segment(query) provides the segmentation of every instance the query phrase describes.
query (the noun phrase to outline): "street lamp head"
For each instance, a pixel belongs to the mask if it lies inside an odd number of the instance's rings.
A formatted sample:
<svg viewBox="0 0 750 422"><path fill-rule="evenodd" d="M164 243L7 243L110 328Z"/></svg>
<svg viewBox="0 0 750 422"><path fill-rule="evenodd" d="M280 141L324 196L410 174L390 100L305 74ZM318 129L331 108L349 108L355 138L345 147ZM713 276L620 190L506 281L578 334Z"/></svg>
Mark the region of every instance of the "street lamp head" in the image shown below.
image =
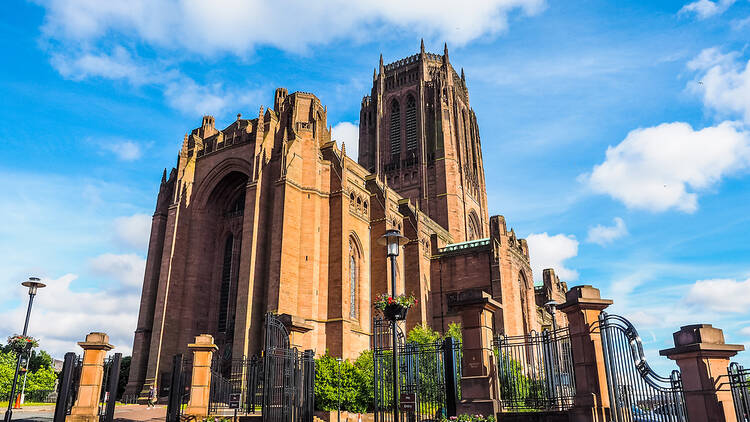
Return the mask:
<svg viewBox="0 0 750 422"><path fill-rule="evenodd" d="M29 280L21 283L23 287L28 287L29 289L29 295L33 296L37 293L37 289L46 287L46 284L42 283L39 278L35 277L29 277Z"/></svg>
<svg viewBox="0 0 750 422"><path fill-rule="evenodd" d="M547 308L548 309L550 313L554 314L556 308L559 304L558 302L554 300L550 300L544 304L545 308Z"/></svg>
<svg viewBox="0 0 750 422"><path fill-rule="evenodd" d="M385 233L378 241L379 244L387 246L387 257L394 257L399 255L399 247L407 243L408 239L401 235L400 231L396 229L389 229Z"/></svg>

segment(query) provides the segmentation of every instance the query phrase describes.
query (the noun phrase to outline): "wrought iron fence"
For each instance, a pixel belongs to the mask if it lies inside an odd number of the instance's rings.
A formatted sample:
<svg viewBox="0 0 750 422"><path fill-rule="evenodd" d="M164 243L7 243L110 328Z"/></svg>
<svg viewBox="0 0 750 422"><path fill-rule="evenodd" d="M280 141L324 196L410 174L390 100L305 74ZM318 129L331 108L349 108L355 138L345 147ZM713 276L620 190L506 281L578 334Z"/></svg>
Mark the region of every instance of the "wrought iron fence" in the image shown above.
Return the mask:
<svg viewBox="0 0 750 422"><path fill-rule="evenodd" d="M654 372L646 361L641 340L634 326L626 319L617 315L612 315L602 312L599 318L599 323L610 402L613 422L649 421L660 422L687 422L687 417L682 384L681 373L676 369L667 377L661 376Z"/></svg>
<svg viewBox="0 0 750 422"><path fill-rule="evenodd" d="M728 368L729 379L737 420L739 422L750 422L750 368L745 368L734 361Z"/></svg>
<svg viewBox="0 0 750 422"><path fill-rule="evenodd" d="M533 332L523 336L508 336L500 335L495 337L494 344L497 372L500 383L501 401L504 410L520 411L564 410L572 406L575 393L575 382L572 353L570 345L570 336L567 328L562 328L551 332L546 330L541 333Z"/></svg>
<svg viewBox="0 0 750 422"><path fill-rule="evenodd" d="M184 359L182 354L178 354L173 357L173 364L169 387L168 400L166 419L167 422L177 422L181 420L182 413L188 402L190 397L190 387L192 375L192 361L189 359Z"/></svg>
<svg viewBox="0 0 750 422"><path fill-rule="evenodd" d="M460 375L461 343L451 338L427 344L409 343L403 342L403 335L398 336L398 353L399 397L394 400L393 393L393 382L394 378L393 367L391 326L389 321L375 318L373 341L374 397L375 422L392 422L394 406L398 406L401 398L408 396L413 398L411 409L399 408L399 420L439 420L456 415L456 404L460 397L458 382Z"/></svg>
<svg viewBox="0 0 750 422"><path fill-rule="evenodd" d="M238 414L261 414L264 422L312 422L314 407L314 390L315 368L314 352L310 349L303 352L289 346L288 332L277 316L267 313L266 320L265 348L261 354L248 358L244 357L228 360L216 359L212 362L209 401L209 413L214 414L228 414L236 409Z"/></svg>
<svg viewBox="0 0 750 422"><path fill-rule="evenodd" d="M82 359L73 352L69 352L64 356L63 368L61 372L61 379L53 418L54 422L64 422L67 414L69 415L77 397L79 383L82 366Z"/></svg>
<svg viewBox="0 0 750 422"><path fill-rule="evenodd" d="M103 376L102 385L99 402L99 417L101 422L112 422L114 414L117 393L119 382L119 376L122 357L122 353L116 353L104 360Z"/></svg>

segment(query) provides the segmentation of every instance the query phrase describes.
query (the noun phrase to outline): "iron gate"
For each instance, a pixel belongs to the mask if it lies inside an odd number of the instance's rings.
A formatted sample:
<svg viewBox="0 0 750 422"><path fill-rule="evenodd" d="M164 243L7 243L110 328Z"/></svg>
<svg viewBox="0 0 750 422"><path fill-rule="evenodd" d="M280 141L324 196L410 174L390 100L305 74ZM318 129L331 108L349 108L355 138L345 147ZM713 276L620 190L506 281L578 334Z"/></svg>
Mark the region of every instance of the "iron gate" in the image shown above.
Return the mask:
<svg viewBox="0 0 750 422"><path fill-rule="evenodd" d="M266 315L265 328L264 349L261 354L249 358L245 357L231 360L216 359L212 362L209 401L209 413L214 414L231 413L236 409L239 414L253 414L260 411L264 422L313 422L315 365L314 353L311 349L301 352L294 348L289 348L289 334L278 316L270 313Z"/></svg>
<svg viewBox="0 0 750 422"><path fill-rule="evenodd" d="M681 378L681 373L675 369L669 377L660 376L651 369L645 358L641 340L634 326L626 319L617 315L612 315L602 312L599 318L599 323L609 394L612 420L616 422L648 421L661 422L686 422L687 418Z"/></svg>
<svg viewBox="0 0 750 422"><path fill-rule="evenodd" d="M416 419L420 421L439 420L456 415L456 405L461 396L457 381L460 377L461 343L449 337L429 344L405 343L399 329L398 338L398 365L399 395L414 395L414 411L406 412L399 410L399 419L403 421ZM373 323L374 408L375 422L392 422L394 406L399 406L399 397L393 398L393 387L392 334L390 321L376 318Z"/></svg>
<svg viewBox="0 0 750 422"><path fill-rule="evenodd" d="M177 422L181 420L182 413L189 400L190 386L192 374L192 361L188 359L184 359L182 354L178 354L173 357L173 363L168 395L168 399L166 419L167 422Z"/></svg>
<svg viewBox="0 0 750 422"><path fill-rule="evenodd" d="M735 362L730 364L728 371L730 384L737 420L739 422L746 422L750 421L750 369L747 369Z"/></svg>
<svg viewBox="0 0 750 422"><path fill-rule="evenodd" d="M533 331L528 335L518 336L509 336L499 335L494 338L494 346L501 394L500 394L502 405L505 410L520 411L563 410L572 407L576 390L569 330L565 327L552 332L546 330L540 333Z"/></svg>
<svg viewBox="0 0 750 422"><path fill-rule="evenodd" d="M61 381L59 384L59 389L53 419L54 422L64 422L67 414L69 415L77 397L78 388L82 364L82 359L73 352L67 352L64 357L63 368L61 372Z"/></svg>
<svg viewBox="0 0 750 422"><path fill-rule="evenodd" d="M114 414L119 382L119 375L122 357L122 353L116 353L103 361L104 362L102 386L99 403L99 419L103 422L112 422Z"/></svg>

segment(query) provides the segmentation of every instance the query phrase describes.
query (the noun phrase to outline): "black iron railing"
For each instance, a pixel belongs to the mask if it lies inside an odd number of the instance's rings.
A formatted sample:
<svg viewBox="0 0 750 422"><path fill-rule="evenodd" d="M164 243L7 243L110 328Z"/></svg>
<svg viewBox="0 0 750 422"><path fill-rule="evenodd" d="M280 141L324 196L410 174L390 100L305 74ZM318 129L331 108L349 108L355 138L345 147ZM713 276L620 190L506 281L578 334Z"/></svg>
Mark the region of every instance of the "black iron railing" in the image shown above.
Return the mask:
<svg viewBox="0 0 750 422"><path fill-rule="evenodd" d="M750 421L750 368L745 368L734 361L728 368L729 381L731 388L736 415L738 422L746 422Z"/></svg>
<svg viewBox="0 0 750 422"><path fill-rule="evenodd" d="M570 336L566 327L552 332L546 331L539 333L532 331L529 335L519 336L496 336L494 342L496 365L500 388L503 411L531 411L564 410L572 406L575 393L575 382L572 353L570 345Z"/></svg>
<svg viewBox="0 0 750 422"><path fill-rule="evenodd" d="M401 406L398 412L401 421L420 420L439 420L456 415L457 402L461 398L459 384L460 377L461 343L451 338L427 344L405 343L400 332L398 338L398 353L399 397L393 398L393 384L394 376L392 354L391 322L376 318L374 321L373 350L375 422L389 422L393 420L394 406L399 406L400 398L413 397L411 409Z"/></svg>

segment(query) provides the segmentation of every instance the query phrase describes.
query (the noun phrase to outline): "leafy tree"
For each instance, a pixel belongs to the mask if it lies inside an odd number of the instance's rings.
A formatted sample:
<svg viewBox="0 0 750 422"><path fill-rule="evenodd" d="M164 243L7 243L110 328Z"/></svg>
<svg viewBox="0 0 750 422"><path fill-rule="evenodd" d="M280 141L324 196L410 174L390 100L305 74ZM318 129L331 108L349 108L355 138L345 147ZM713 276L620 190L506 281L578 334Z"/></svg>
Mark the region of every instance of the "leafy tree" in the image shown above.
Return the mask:
<svg viewBox="0 0 750 422"><path fill-rule="evenodd" d="M52 369L52 358L46 351L40 350L39 352L33 351L28 365L30 372L36 372L42 368Z"/></svg>
<svg viewBox="0 0 750 422"><path fill-rule="evenodd" d="M129 375L132 356L126 356L122 358L119 374L119 377L117 393L117 400L121 400L125 390L127 384L129 379Z"/></svg>
<svg viewBox="0 0 750 422"><path fill-rule="evenodd" d="M38 392L48 391L54 389L57 376L52 369L52 360L49 354L43 351L36 353L32 353L28 363L28 372L26 375L26 385L25 390L26 394L32 394ZM17 356L8 345L0 347L0 399L7 400L9 397L17 360ZM17 392L20 392L23 377L19 373L19 382L17 385Z"/></svg>

